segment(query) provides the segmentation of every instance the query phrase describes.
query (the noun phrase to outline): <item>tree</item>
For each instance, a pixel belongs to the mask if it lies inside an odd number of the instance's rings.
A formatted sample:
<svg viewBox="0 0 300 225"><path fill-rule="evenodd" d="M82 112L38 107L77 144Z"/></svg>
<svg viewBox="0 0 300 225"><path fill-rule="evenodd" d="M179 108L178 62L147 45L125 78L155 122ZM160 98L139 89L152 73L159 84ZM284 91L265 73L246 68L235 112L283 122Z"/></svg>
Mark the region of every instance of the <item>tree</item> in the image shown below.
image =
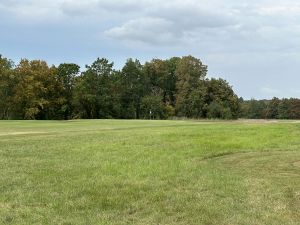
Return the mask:
<svg viewBox="0 0 300 225"><path fill-rule="evenodd" d="M144 68L145 73L148 78L149 78L150 82L151 88L159 89L161 93L163 102L166 103L171 101L170 96L169 96L171 91L170 88L172 81L170 80L169 69L167 62L163 60L157 59L153 59L152 61L148 62L145 63Z"/></svg>
<svg viewBox="0 0 300 225"><path fill-rule="evenodd" d="M289 114L290 112L289 116L289 119L300 119L300 99L291 98L289 101L290 101L290 105Z"/></svg>
<svg viewBox="0 0 300 225"><path fill-rule="evenodd" d="M0 119L8 119L12 117L12 111L13 107L12 100L14 93L15 77L13 71L14 65L13 61L3 57L0 54Z"/></svg>
<svg viewBox="0 0 300 225"><path fill-rule="evenodd" d="M77 108L77 116L85 118L111 118L115 116L119 116L118 109L119 98L115 94L115 88L114 84L117 76L118 76L117 72L113 70L113 63L109 63L108 59L102 58L96 58L98 59L89 66L86 66L86 70L77 80L75 89L74 94L74 103Z"/></svg>
<svg viewBox="0 0 300 225"><path fill-rule="evenodd" d="M153 94L154 95L148 95L142 98L141 103L141 114L143 119L166 119L167 117L167 112L162 100L161 96Z"/></svg>
<svg viewBox="0 0 300 225"><path fill-rule="evenodd" d="M122 69L121 73L122 77L122 90L123 88L121 99L122 108L122 112L123 118L133 119L140 119L141 104L141 100L146 93L150 91L149 80L147 80L145 75L143 72L143 68L138 60L128 59L125 65Z"/></svg>
<svg viewBox="0 0 300 225"><path fill-rule="evenodd" d="M289 119L290 117L290 104L289 100L285 98L286 99L282 99L278 106L278 118L281 119Z"/></svg>
<svg viewBox="0 0 300 225"><path fill-rule="evenodd" d="M277 119L279 115L278 110L280 102L280 100L278 98L274 97L269 103L268 101L266 112L266 118L271 119Z"/></svg>
<svg viewBox="0 0 300 225"><path fill-rule="evenodd" d="M166 61L168 68L168 74L166 88L167 92L167 96L169 101L167 105L172 106L170 107L175 107L176 101L176 85L178 78L176 72L178 66L181 59L178 57L173 57L167 60Z"/></svg>
<svg viewBox="0 0 300 225"><path fill-rule="evenodd" d="M58 78L61 85L62 92L61 95L64 96L65 100L60 110L62 111L64 119L69 119L72 117L73 109L73 104L72 106L73 98L73 92L75 84L75 80L78 75L79 77L80 68L81 67L77 65L72 63L63 63L58 66L57 71Z"/></svg>
<svg viewBox="0 0 300 225"><path fill-rule="evenodd" d="M213 78L209 80L206 81L207 91L206 103L209 107L208 113L209 113L208 117L212 118L233 119L237 119L239 114L239 109L240 109L238 96L235 94L232 88L226 80L220 78L218 79ZM214 112L218 111L218 113Z"/></svg>
<svg viewBox="0 0 300 225"><path fill-rule="evenodd" d="M248 112L246 114L248 115L247 118L252 119L264 119L266 118L265 113L266 106L266 102L263 100L258 101L254 99L251 99L251 100L245 103L246 104L248 105Z"/></svg>
<svg viewBox="0 0 300 225"><path fill-rule="evenodd" d="M121 71L113 70L113 64L104 58L97 58L91 65L87 65L85 71L81 73L78 65L71 63L62 63L58 67L50 66L44 61L22 59L16 68L11 61L0 56L0 119L59 119L82 118L126 118L131 119L148 118L163 119L176 116L192 118L213 118L234 119L238 117L240 103L242 103L244 115L254 118L261 118L265 116L265 107L269 101L256 102L240 101L227 81L222 79L206 79L207 67L198 58L187 56L181 58L175 57L166 60L154 59L142 65L138 60L128 59ZM290 99L284 116L284 103L278 104L278 116L292 118L298 118L298 101ZM274 107L270 103L267 117L275 117L276 103Z"/></svg>
<svg viewBox="0 0 300 225"><path fill-rule="evenodd" d="M30 61L26 59L22 59L18 66L16 67L15 71L17 82L15 86L15 94L13 99L15 106L17 112L19 117L25 119L54 119L55 112L51 111L55 105L60 103L60 96L56 95L59 85L56 78L56 67L49 67L45 61L36 60Z"/></svg>
<svg viewBox="0 0 300 225"><path fill-rule="evenodd" d="M186 56L180 60L176 69L177 82L176 85L177 90L176 101L176 113L178 116L191 117L193 116L192 109L190 103L192 100L191 93L199 87L201 81L203 81L207 73L207 66L203 65L203 64L200 60L195 58L191 56Z"/></svg>

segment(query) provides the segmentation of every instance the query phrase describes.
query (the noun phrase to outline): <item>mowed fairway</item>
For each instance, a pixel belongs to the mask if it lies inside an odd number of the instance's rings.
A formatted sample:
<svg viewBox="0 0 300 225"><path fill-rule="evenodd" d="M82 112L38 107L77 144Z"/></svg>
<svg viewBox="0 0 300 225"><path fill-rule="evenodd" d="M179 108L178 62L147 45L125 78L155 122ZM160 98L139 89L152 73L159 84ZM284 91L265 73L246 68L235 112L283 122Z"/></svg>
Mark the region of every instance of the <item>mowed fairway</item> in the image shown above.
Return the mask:
<svg viewBox="0 0 300 225"><path fill-rule="evenodd" d="M60 224L64 225L137 224L155 224L255 225L266 224L273 225L300 225L300 122L239 121L233 122L183 121L131 121L109 120L80 120L73 121L0 121L0 224Z"/></svg>

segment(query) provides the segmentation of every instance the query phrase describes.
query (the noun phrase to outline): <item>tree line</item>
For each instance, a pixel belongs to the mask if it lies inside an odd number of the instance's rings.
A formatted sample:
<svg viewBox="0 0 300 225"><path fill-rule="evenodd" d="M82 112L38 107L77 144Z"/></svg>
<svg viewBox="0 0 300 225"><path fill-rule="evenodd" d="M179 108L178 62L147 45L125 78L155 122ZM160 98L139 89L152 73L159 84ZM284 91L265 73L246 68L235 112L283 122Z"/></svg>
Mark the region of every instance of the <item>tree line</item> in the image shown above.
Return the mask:
<svg viewBox="0 0 300 225"><path fill-rule="evenodd" d="M285 98L281 99L275 97L271 100L258 100L252 99L248 101L240 100L241 109L240 113L240 117L244 118L255 119L300 119L300 99L294 98L289 99Z"/></svg>
<svg viewBox="0 0 300 225"><path fill-rule="evenodd" d="M57 66L50 66L44 61L23 59L16 65L9 59L0 56L0 119L62 119L87 118L156 119L164 119L174 117L199 118L211 118L234 119L238 117L239 109L239 99L225 79L207 79L207 67L198 59L192 56L174 57L166 60L154 59L142 65L138 60L128 59L121 70L116 70L113 63L104 58L97 58L91 65L87 65L84 71L80 72L80 67L73 63L63 63Z"/></svg>
<svg viewBox="0 0 300 225"><path fill-rule="evenodd" d="M245 101L237 96L228 82L220 78L207 78L207 66L198 59L192 56L174 57L165 60L155 59L142 64L136 59L128 59L122 69L116 70L113 63L104 58L98 58L82 71L79 65L72 63L63 63L57 66L53 65L49 66L46 61L22 59L17 65L11 60L0 55L0 119L38 119L42 120L51 119L75 119L79 118L88 119L114 118L121 119L164 119L177 117L186 118L215 118L222 119L253 118L286 119L295 119L300 117L299 99L284 99L280 100L276 98L270 101L264 100L259 101L255 100Z"/></svg>

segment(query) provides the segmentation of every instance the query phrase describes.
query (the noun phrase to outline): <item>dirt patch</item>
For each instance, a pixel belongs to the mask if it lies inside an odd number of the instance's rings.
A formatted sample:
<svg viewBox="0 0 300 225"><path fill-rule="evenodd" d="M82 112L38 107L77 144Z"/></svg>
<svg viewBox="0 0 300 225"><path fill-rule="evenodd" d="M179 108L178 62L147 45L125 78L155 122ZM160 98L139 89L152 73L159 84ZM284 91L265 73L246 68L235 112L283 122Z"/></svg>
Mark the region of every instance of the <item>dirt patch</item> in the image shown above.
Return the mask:
<svg viewBox="0 0 300 225"><path fill-rule="evenodd" d="M300 161L296 161L298 162L294 162L293 165L293 166L298 167L300 167Z"/></svg>
<svg viewBox="0 0 300 225"><path fill-rule="evenodd" d="M0 136L4 136L17 135L23 135L26 134L24 135L29 134L43 134L47 132L9 132L7 133L0 133Z"/></svg>
<svg viewBox="0 0 300 225"><path fill-rule="evenodd" d="M254 124L264 124L275 123L279 123L279 120L275 120L259 119L242 119L238 120L239 123Z"/></svg>

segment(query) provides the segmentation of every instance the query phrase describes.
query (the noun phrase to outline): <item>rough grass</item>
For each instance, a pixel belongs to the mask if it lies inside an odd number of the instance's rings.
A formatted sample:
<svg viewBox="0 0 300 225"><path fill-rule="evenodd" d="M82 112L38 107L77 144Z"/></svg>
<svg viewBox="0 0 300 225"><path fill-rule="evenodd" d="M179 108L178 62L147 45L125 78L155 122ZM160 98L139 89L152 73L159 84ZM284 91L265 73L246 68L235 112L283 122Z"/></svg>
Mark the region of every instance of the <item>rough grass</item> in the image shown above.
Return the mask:
<svg viewBox="0 0 300 225"><path fill-rule="evenodd" d="M91 224L153 224L258 225L262 224L279 225L300 225L300 123L294 122L242 121L230 122L184 121L129 121L107 120L80 120L76 121L0 121L0 224L78 224L82 225Z"/></svg>

